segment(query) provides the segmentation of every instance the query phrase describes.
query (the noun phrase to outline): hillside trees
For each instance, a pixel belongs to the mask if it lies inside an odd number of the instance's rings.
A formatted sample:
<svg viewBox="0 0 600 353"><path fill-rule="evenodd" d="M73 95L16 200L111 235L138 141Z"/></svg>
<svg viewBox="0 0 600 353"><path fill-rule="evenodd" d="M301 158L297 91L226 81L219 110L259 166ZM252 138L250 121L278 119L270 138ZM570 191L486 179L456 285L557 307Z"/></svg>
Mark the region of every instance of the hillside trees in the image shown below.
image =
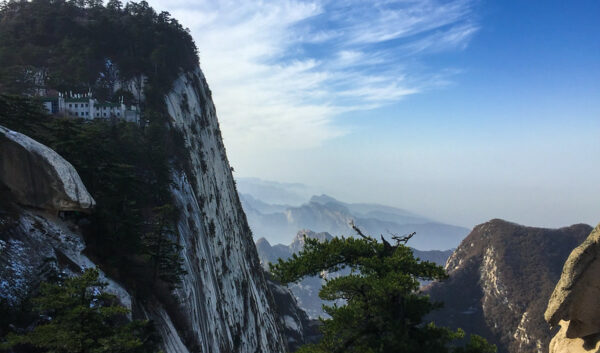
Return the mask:
<svg viewBox="0 0 600 353"><path fill-rule="evenodd" d="M443 352L466 353L494 353L496 348L477 336L472 336L470 342L464 347L453 347L451 342L464 336L462 331L455 331L422 322L425 315L440 306L419 293L419 280L444 280L447 276L442 268L433 263L420 261L414 257L410 248L404 245L409 238L395 238L396 244L392 245L382 238L382 242L365 235L355 226L360 238L336 238L322 243L315 239L305 239L305 247L300 253L285 261L281 260L270 268L274 277L284 283L295 282L306 276L315 276L323 271L334 272L347 267L352 270L349 275L329 279L318 294L322 299L333 301L343 299L347 304L324 307L325 312L330 315L331 319L321 319L323 338L318 344L304 346L299 352L306 353L344 352L367 353L389 353L393 352L412 353L438 353Z"/></svg>
<svg viewBox="0 0 600 353"><path fill-rule="evenodd" d="M169 188L171 184L170 171L176 148L168 130L156 119L143 129L135 124L123 122L116 123L100 120L86 121L67 118L49 117L31 100L26 98L0 95L0 125L25 134L55 150L75 167L87 188L96 201L96 207L92 215L74 214L69 215L80 227L86 241L86 253L96 261L106 273L125 284L135 295L148 295L156 280L167 282L169 287L176 286L182 272L180 249L176 243L179 235L174 225L178 219L178 212L173 206ZM154 240L160 240L160 247L152 246ZM159 271L154 270L159 262Z"/></svg>
<svg viewBox="0 0 600 353"><path fill-rule="evenodd" d="M4 1L0 7L0 93L35 94L40 88L50 88L62 91L86 92L90 89L95 93L102 88L99 84L108 61L119 69L119 79L125 81L144 76L150 84L164 93L170 89L170 85L182 71L192 71L198 64L197 49L189 33L174 19L167 12L157 13L146 1L122 3L116 0L109 1L106 7L96 0L67 1L63 0Z"/></svg>
<svg viewBox="0 0 600 353"><path fill-rule="evenodd" d="M152 269L152 281L153 283L160 278L172 288L178 285L181 278L186 272L183 268L183 261L179 254L182 248L177 242L178 235L174 225L177 216L175 208L168 204L153 209L155 215L152 220L151 229L143 236L143 243L149 256Z"/></svg>
<svg viewBox="0 0 600 353"><path fill-rule="evenodd" d="M6 343L0 344L0 349L35 347L49 352L62 353L96 353L105 352L134 353L157 352L157 337L148 321L128 320L126 316L128 311L125 307L118 305L114 296L103 291L106 285L99 280L99 272L95 269L87 269L79 276L66 279L63 283L53 284L45 283L41 285L40 293L33 301L35 310L39 313L41 322L31 331L21 334L8 334Z"/></svg>

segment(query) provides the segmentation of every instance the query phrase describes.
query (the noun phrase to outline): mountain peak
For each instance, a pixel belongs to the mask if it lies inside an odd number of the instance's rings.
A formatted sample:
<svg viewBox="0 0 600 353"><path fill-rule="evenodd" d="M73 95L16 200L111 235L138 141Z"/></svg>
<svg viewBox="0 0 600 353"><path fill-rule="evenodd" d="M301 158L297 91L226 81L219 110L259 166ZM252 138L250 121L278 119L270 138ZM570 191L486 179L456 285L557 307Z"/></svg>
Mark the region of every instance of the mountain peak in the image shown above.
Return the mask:
<svg viewBox="0 0 600 353"><path fill-rule="evenodd" d="M482 335L498 345L500 353L543 352L542 347L547 347L551 336L548 326L544 320L543 314L549 297L562 272L562 265L572 249L580 243L591 232L591 227L586 225L577 225L556 229L549 229L525 226L499 219L493 219L485 223L476 226L447 261L446 270L450 276L448 280L430 285L427 290L433 300L445 302L444 308L431 315L437 324L453 328L462 327L466 332Z"/></svg>
<svg viewBox="0 0 600 353"><path fill-rule="evenodd" d="M334 198L325 194L320 194L322 195L315 195L311 197L309 202L319 203L320 204L337 203L341 203L341 202Z"/></svg>

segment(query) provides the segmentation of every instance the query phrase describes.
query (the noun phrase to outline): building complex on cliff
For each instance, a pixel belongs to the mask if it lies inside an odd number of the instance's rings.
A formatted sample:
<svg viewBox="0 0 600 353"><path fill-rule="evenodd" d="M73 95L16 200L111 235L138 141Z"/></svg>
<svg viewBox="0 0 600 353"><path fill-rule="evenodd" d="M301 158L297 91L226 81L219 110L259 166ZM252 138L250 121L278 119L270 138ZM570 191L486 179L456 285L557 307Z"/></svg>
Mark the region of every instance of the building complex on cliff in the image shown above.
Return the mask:
<svg viewBox="0 0 600 353"><path fill-rule="evenodd" d="M100 102L93 97L91 93L83 94L63 93L59 93L57 97L45 97L41 98L43 106L51 114L68 116L81 118L90 120L95 119L107 119L111 118L122 119L126 121L138 123L140 116L140 111L138 106L134 105L129 106L125 105L122 97L118 103L110 102Z"/></svg>

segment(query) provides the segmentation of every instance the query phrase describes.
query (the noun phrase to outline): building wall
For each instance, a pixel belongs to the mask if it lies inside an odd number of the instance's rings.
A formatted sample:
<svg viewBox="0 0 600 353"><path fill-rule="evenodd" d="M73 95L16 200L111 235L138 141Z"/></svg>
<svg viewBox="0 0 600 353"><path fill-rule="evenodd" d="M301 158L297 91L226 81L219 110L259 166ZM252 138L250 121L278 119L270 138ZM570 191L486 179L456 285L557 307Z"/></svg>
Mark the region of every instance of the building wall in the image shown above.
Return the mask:
<svg viewBox="0 0 600 353"><path fill-rule="evenodd" d="M62 97L58 97L58 109L57 113L64 114L68 116L92 120L98 118L103 118L107 119L113 117L132 122L138 122L139 118L139 112L135 106L130 110L123 104L118 106L98 104L96 100L92 98L86 101L81 101L81 99L71 99ZM49 112L53 112L51 105L47 106L45 102L44 105Z"/></svg>

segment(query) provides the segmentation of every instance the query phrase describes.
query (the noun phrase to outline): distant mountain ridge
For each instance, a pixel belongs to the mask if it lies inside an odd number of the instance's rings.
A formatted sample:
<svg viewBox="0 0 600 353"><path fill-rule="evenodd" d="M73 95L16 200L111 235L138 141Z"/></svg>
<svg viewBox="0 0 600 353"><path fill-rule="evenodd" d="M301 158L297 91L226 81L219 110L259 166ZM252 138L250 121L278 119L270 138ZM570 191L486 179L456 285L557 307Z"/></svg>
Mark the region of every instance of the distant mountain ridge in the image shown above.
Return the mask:
<svg viewBox="0 0 600 353"><path fill-rule="evenodd" d="M376 236L380 235L418 233L411 241L413 247L420 250L444 250L458 247L459 242L470 232L467 228L445 224L398 208L374 204L359 203L355 204L341 202L327 195L313 196L308 202L298 206L293 206L282 204L271 204L259 199L253 195L240 193L240 199L256 239L262 237L269 239L274 243L285 243L297 233L299 229L309 229L319 232L327 232L331 234L349 236L355 234L350 225L352 221L365 232Z"/></svg>
<svg viewBox="0 0 600 353"><path fill-rule="evenodd" d="M448 280L431 284L425 291L436 301L444 302L444 307L429 317L438 325L464 329L468 333L478 334L498 345L498 353L548 353L548 346L552 333L543 316L549 298L561 274L563 265L570 252L586 238L592 229L589 225L579 224L557 229L549 229L528 227L497 219L476 226L447 261L446 270L450 276Z"/></svg>

